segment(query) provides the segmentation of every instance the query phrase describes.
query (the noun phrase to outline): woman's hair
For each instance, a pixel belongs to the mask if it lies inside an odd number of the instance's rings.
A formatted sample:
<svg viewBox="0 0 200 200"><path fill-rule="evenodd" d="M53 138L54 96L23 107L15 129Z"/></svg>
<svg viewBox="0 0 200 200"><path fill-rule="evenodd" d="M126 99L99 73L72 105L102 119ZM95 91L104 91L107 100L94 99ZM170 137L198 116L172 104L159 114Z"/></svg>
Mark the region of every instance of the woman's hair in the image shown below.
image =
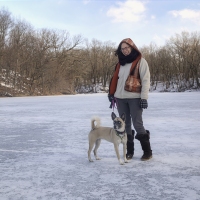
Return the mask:
<svg viewBox="0 0 200 200"><path fill-rule="evenodd" d="M118 46L117 50L113 51L115 52L115 56L118 56L122 54L121 49L121 45L122 43L126 43L131 49L132 52L133 48L133 47L129 45L129 44L125 42L121 42Z"/></svg>

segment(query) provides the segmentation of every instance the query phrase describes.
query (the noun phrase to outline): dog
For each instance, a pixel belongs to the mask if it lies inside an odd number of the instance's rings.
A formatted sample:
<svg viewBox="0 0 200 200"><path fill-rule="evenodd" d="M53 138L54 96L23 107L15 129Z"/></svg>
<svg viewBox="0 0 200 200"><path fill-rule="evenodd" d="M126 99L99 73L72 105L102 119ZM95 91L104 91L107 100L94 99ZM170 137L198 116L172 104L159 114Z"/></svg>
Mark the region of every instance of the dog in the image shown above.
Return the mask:
<svg viewBox="0 0 200 200"><path fill-rule="evenodd" d="M97 117L92 119L91 122L91 126L92 130L90 132L88 136L89 143L88 158L90 162L94 162L93 161L91 158L91 152L95 143L95 147L93 151L95 156L96 160L100 160L100 159L97 155L97 149L99 148L101 140L102 139L106 140L114 144L114 148L118 159L120 164L123 165L123 164L128 162L126 158L127 140L127 135L125 129L125 114L123 114L119 117L116 116L114 112L112 112L111 117L113 121L114 127L112 128L108 127L104 127L100 126L100 119ZM124 162L121 160L119 152L119 144L122 143L123 145L123 154ZM95 124L96 121L96 126Z"/></svg>

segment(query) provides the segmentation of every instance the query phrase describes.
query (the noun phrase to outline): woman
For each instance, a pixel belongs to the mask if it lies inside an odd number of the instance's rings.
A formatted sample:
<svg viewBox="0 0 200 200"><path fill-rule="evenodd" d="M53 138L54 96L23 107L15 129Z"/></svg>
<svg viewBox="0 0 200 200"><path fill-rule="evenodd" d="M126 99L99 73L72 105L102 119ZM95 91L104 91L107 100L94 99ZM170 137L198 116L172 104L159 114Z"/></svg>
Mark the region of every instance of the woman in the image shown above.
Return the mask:
<svg viewBox="0 0 200 200"><path fill-rule="evenodd" d="M143 124L142 115L143 109L145 109L149 106L147 101L150 85L150 74L148 65L146 61L142 56L140 52L136 46L130 38L128 38L121 41L116 51L115 50L115 55L118 56L119 63L116 66L115 71L111 80L109 90L108 98L111 103L116 102L119 114L125 113L126 117L126 130L128 139L127 146L127 153L126 155L127 159L132 159L134 152L134 130L131 129L131 121L132 119L133 126L137 133L135 138L139 140L141 144L144 153L140 160L149 160L152 156L152 152L150 142L150 135L149 131L144 128Z"/></svg>

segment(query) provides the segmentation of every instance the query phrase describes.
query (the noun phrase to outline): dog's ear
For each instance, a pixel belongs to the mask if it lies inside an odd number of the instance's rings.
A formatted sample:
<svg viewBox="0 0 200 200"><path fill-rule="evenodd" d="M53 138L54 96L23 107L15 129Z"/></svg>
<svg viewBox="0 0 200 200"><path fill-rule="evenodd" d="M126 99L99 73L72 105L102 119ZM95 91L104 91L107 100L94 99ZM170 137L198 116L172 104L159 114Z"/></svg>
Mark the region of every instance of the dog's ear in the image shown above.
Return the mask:
<svg viewBox="0 0 200 200"><path fill-rule="evenodd" d="M126 117L124 112L120 117L121 117L121 119L125 122Z"/></svg>
<svg viewBox="0 0 200 200"><path fill-rule="evenodd" d="M116 117L115 113L113 111L111 115L112 120L114 120Z"/></svg>

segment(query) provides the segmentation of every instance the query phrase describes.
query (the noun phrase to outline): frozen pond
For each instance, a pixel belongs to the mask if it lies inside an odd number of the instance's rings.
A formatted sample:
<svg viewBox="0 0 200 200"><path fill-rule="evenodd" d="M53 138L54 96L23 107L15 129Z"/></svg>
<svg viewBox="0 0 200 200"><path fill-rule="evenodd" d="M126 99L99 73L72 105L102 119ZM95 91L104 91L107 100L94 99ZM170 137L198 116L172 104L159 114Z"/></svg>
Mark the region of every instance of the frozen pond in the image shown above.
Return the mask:
<svg viewBox="0 0 200 200"><path fill-rule="evenodd" d="M106 94L99 94L67 96L34 97L0 98L0 200L74 200L114 200L118 199L129 200L196 200L200 200L200 92L183 93L150 93L149 100L149 107L143 114L145 128L151 131L151 142L153 153L153 158L145 162L140 160L142 153L139 141L135 140L135 154L133 159L125 165L119 165L113 145L103 140L99 149L99 156L103 159L90 163L87 158L88 142L87 136L90 130L90 119L96 115L101 118L103 126L112 126L111 111ZM120 146L120 153L122 156L122 146Z"/></svg>

